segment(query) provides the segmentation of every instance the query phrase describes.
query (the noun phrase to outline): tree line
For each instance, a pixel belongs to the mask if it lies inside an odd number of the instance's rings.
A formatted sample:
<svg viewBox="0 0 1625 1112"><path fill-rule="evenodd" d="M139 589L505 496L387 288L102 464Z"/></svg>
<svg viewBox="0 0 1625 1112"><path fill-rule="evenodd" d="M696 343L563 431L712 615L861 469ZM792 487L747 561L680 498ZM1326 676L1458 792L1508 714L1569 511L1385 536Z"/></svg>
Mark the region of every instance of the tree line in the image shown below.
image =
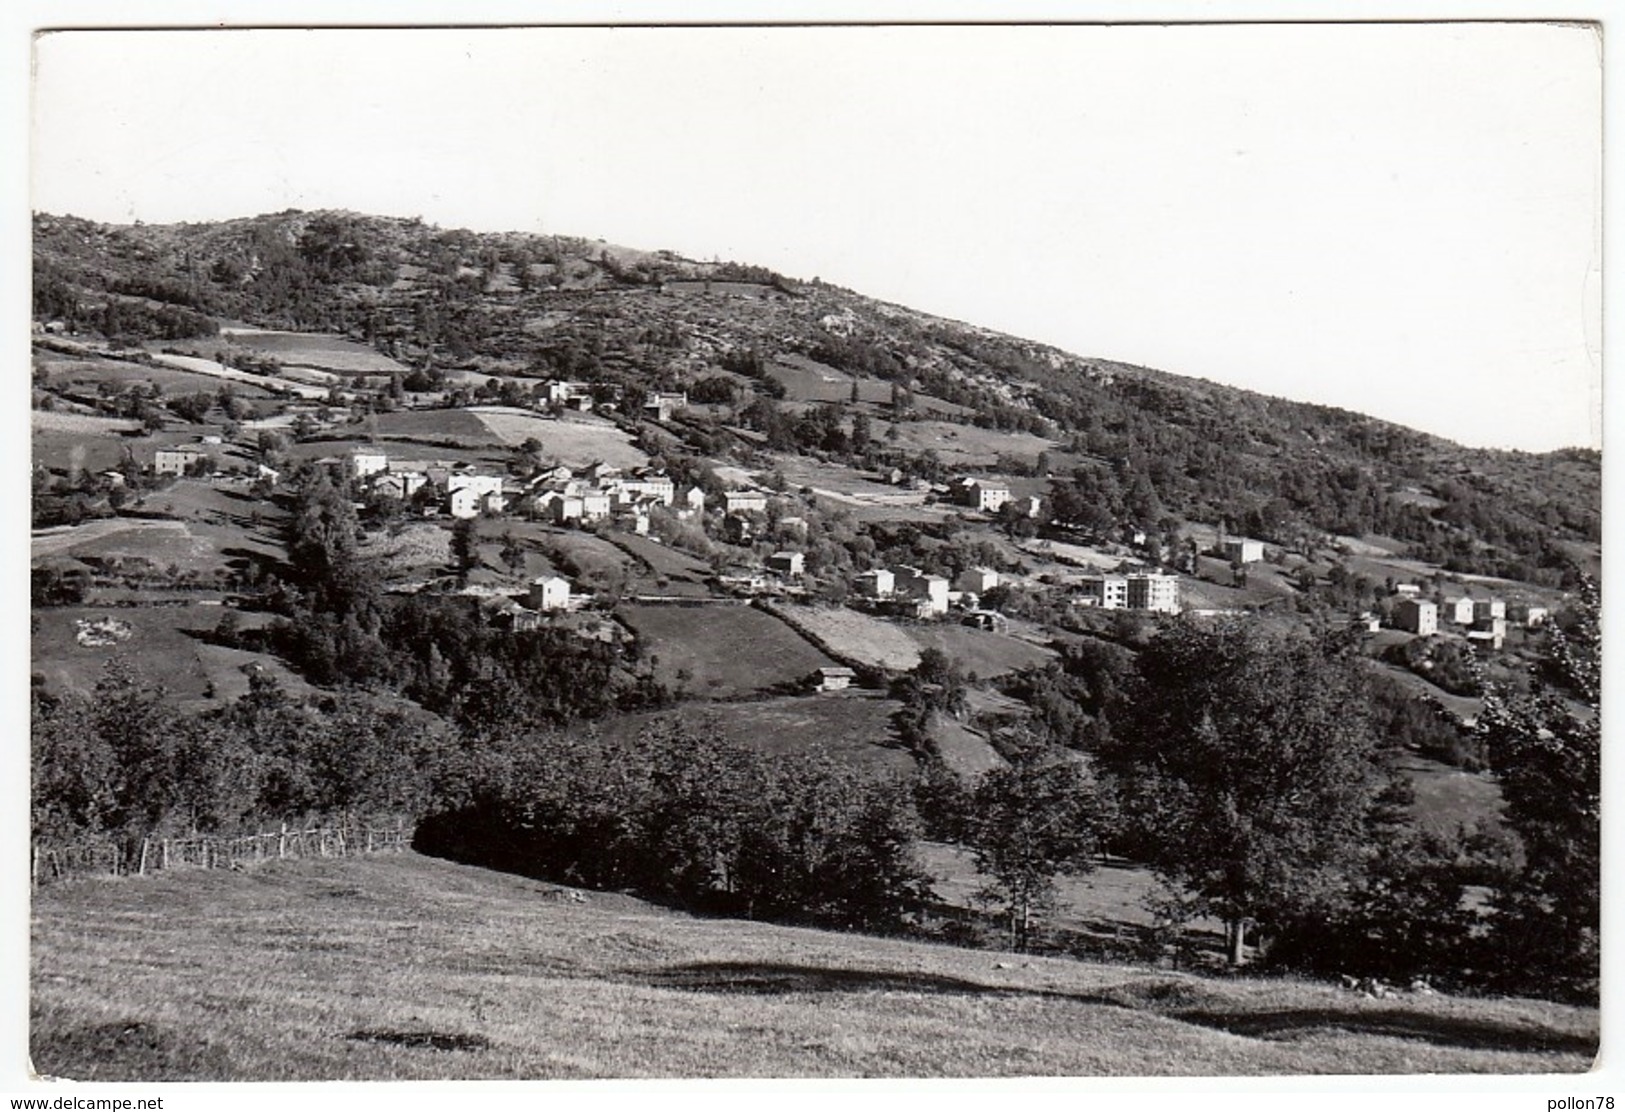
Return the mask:
<svg viewBox="0 0 1625 1112"><path fill-rule="evenodd" d="M33 825L36 837L112 836L136 842L151 833L232 832L284 822L409 818L421 851L571 884L629 890L694 910L875 931L933 930L933 893L914 852L923 835L969 847L987 881L980 897L999 912L1017 948L1040 944L1058 876L1090 872L1105 854L1147 865L1164 884L1167 925L1206 915L1225 923L1228 958L1316 972L1431 979L1440 985L1594 999L1598 971L1600 763L1595 593L1588 590L1587 619L1562 632L1526 695L1490 691L1478 738L1505 798L1505 827L1429 833L1411 820L1405 783L1370 711L1368 666L1346 641L1225 622L1170 622L1119 673L1122 695L1109 701L1110 724L1082 755L1034 735L1003 767L966 786L927 754L914 778L876 778L821 754L773 755L728 741L714 725L661 721L632 736L506 712L449 719L355 688L294 699L261 675L244 697L200 716L177 713L162 691L113 665L90 697L35 695ZM961 680L952 664L935 656L899 690L911 706L951 712Z"/></svg>

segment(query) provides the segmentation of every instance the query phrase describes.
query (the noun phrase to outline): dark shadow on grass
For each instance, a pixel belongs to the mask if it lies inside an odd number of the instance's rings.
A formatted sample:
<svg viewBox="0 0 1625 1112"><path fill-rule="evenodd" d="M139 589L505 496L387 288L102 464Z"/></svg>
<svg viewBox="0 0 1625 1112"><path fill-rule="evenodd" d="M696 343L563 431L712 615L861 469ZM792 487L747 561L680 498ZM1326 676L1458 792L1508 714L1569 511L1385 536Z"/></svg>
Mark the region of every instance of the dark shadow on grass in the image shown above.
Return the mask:
<svg viewBox="0 0 1625 1112"><path fill-rule="evenodd" d="M1393 1009L1379 1011L1327 1009L1294 1009L1254 1013L1227 1013L1215 1011L1184 1011L1172 1013L1175 1019L1253 1038L1286 1041L1329 1030L1358 1035L1397 1038L1471 1050L1554 1053L1595 1055L1600 1044L1597 1035L1579 1035L1475 1019Z"/></svg>
<svg viewBox="0 0 1625 1112"><path fill-rule="evenodd" d="M1026 990L987 985L965 979L935 974L849 969L769 963L733 962L700 962L643 972L643 977L650 986L697 992L736 995L780 995L796 993L852 993L897 991L970 996L1028 994Z"/></svg>
<svg viewBox="0 0 1625 1112"><path fill-rule="evenodd" d="M220 1048L145 1021L130 1020L61 1028L45 1025L36 1020L30 1046L34 1064L42 1074L85 1081L102 1080L114 1081L216 1079L229 1076L229 1056Z"/></svg>
<svg viewBox="0 0 1625 1112"><path fill-rule="evenodd" d="M1357 1007L1263 1011L1225 1010L1223 991L1193 978L1141 978L1083 994L1045 988L990 984L941 974L750 962L700 962L628 973L628 978L654 987L726 995L851 994L875 992L905 992L946 996L1048 998L1087 1006L1119 1008L1262 1040L1287 1041L1331 1030L1361 1036L1396 1038L1467 1050L1594 1055L1599 1047L1596 1035L1575 1035L1549 1029L1396 1008L1369 1010Z"/></svg>

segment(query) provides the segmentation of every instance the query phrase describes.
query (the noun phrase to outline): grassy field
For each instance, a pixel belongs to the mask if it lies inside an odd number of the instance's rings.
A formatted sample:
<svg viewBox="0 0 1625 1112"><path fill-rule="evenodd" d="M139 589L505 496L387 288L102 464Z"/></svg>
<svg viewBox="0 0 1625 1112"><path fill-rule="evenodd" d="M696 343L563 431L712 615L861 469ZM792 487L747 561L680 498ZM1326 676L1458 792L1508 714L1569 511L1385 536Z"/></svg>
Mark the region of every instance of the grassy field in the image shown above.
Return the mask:
<svg viewBox="0 0 1625 1112"><path fill-rule="evenodd" d="M880 421L875 422L875 437L916 452L935 450L944 464L950 467L993 466L1002 454L1017 457L1031 463L1041 452L1057 447L1053 441L1025 433L1008 433L950 422L922 420L901 422L893 425ZM889 430L894 426L898 434L896 441L889 440Z"/></svg>
<svg viewBox="0 0 1625 1112"><path fill-rule="evenodd" d="M1002 633L981 630L961 625L940 622L905 627L907 634L922 648L936 648L958 663L968 673L974 673L981 679L996 677L1028 667L1043 665L1056 657L1053 651Z"/></svg>
<svg viewBox="0 0 1625 1112"><path fill-rule="evenodd" d="M407 367L369 347L335 335L242 329L227 329L222 331L231 342L275 355L285 364L351 374L407 372Z"/></svg>
<svg viewBox="0 0 1625 1112"><path fill-rule="evenodd" d="M891 718L899 705L873 692L851 690L842 693L781 697L725 703L690 704L657 713L622 716L608 720L600 727L606 736L633 736L654 721L674 718L698 729L717 731L740 744L766 752L795 753L818 750L858 767L881 773L906 775L915 768L915 760L904 750L893 747L896 737Z"/></svg>
<svg viewBox="0 0 1625 1112"><path fill-rule="evenodd" d="M65 358L41 358L36 355L35 364L48 372L52 388L93 389L102 383L109 383L121 388L138 383L158 385L167 396L199 392L216 393L221 385L217 378L176 369L112 360L85 360ZM269 396L263 388L244 383L233 388L238 397L249 399Z"/></svg>
<svg viewBox="0 0 1625 1112"><path fill-rule="evenodd" d="M710 565L687 553L656 541L629 533L607 534L606 539L633 557L649 570L632 586L635 591L655 594L699 598L709 597L712 593L706 581L713 574Z"/></svg>
<svg viewBox="0 0 1625 1112"><path fill-rule="evenodd" d="M498 444L516 446L531 438L541 441L543 458L554 458L568 466L581 467L600 461L616 467L631 468L642 466L648 462L648 457L631 443L630 435L606 421L591 417L549 418L528 410L505 407L475 407L465 411L480 421Z"/></svg>
<svg viewBox="0 0 1625 1112"><path fill-rule="evenodd" d="M755 607L726 604L706 605L627 605L616 612L636 633L646 653L657 658L655 673L661 683L686 689L695 698L729 698L797 685L818 668L835 663L779 619Z"/></svg>
<svg viewBox="0 0 1625 1112"><path fill-rule="evenodd" d="M929 724L928 731L945 765L968 782L1005 763L983 734L948 716L935 713Z"/></svg>
<svg viewBox="0 0 1625 1112"><path fill-rule="evenodd" d="M859 611L843 608L792 606L780 606L776 609L790 623L804 632L834 656L866 665L902 671L913 668L919 661L919 644L900 626Z"/></svg>
<svg viewBox="0 0 1625 1112"><path fill-rule="evenodd" d="M206 606L160 607L63 607L36 610L41 625L31 639L31 672L42 676L47 690L59 694L68 693L89 694L102 676L107 660L119 659L148 680L163 685L174 699L183 701L202 698L211 675L198 656L200 642L185 631L212 629L219 620L222 608ZM85 646L76 641L77 619L100 620L108 617L129 624L129 638L106 646Z"/></svg>
<svg viewBox="0 0 1625 1112"><path fill-rule="evenodd" d="M766 368L767 374L784 386L786 399L799 402L848 402L852 401L853 381L858 382L858 401L887 404L891 399L891 383L876 379L859 378L801 355L791 353L777 356Z"/></svg>
<svg viewBox="0 0 1625 1112"><path fill-rule="evenodd" d="M197 535L184 521L107 518L65 529L42 530L33 537L33 556L64 555L105 559L144 560L160 568L175 566L182 570L206 570L225 565L217 545Z"/></svg>
<svg viewBox="0 0 1625 1112"><path fill-rule="evenodd" d="M1597 1041L1597 1012L1537 1002L1409 996L1375 1000L1328 986L1285 979L1220 978L676 915L615 894L572 894L551 885L404 854L266 864L258 868L69 882L38 891L32 909L30 1054L39 1073L88 1081L644 1077L869 1077L1321 1074L1580 1071L1588 1067Z"/></svg>
<svg viewBox="0 0 1625 1112"><path fill-rule="evenodd" d="M1464 824L1470 825L1481 820L1499 821L1503 815L1504 803L1499 787L1488 774L1467 772L1413 753L1402 760L1399 767L1410 781L1414 791L1413 816L1423 828L1447 834Z"/></svg>

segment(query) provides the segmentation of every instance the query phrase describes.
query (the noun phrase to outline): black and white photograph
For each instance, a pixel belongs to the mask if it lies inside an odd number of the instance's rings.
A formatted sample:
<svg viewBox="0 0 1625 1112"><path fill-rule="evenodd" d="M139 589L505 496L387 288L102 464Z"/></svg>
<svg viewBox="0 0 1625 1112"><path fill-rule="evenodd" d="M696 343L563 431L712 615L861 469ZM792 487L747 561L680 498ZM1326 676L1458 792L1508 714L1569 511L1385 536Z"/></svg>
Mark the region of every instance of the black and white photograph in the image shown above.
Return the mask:
<svg viewBox="0 0 1625 1112"><path fill-rule="evenodd" d="M14 27L28 54L26 197L12 197L17 303L27 293L30 634L17 682L16 808L29 848L11 843L16 1018L0 1088L25 1096L169 1097L180 1110L248 1096L383 1106L377 1089L239 1083L958 1080L1237 1079L1470 1087L1490 1108L1612 1109L1602 1044L1603 23L1533 19L1292 22L1090 20L1086 9L830 22L548 17L542 6L522 22L256 23L227 16Z"/></svg>

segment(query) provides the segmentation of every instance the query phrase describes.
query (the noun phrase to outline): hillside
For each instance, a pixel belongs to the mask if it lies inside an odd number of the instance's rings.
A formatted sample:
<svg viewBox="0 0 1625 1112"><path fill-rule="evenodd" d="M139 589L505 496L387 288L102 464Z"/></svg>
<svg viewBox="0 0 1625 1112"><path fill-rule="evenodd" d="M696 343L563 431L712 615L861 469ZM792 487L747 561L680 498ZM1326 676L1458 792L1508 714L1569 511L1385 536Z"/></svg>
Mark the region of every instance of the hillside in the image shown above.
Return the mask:
<svg viewBox="0 0 1625 1112"><path fill-rule="evenodd" d="M1143 967L1093 964L683 916L614 893L582 892L409 855L272 863L243 872L177 873L144 880L75 882L40 890L34 901L31 1050L35 1070L87 1081L676 1077L895 1077L1567 1072L1588 1069L1597 1041L1596 1011L1531 1001L1401 994L1378 1000L1340 988L1285 979L1211 978Z"/></svg>
<svg viewBox="0 0 1625 1112"><path fill-rule="evenodd" d="M912 435L941 419L1009 434L988 449L984 464L1077 479L1080 500L1150 528L1168 513L1287 545L1310 533L1397 536L1414 555L1451 569L1556 585L1576 543L1583 561L1600 538L1600 469L1596 452L1512 453L1473 450L1353 413L1291 402L1055 349L880 302L816 281L798 282L748 264L707 263L571 238L442 230L413 220L294 211L215 224L110 227L63 216L35 216L35 317L188 347L188 335L210 333L198 351L225 349L290 366L320 364L341 375L396 366L497 380L584 376L651 389L687 388L726 401L737 426L755 430L773 447L819 450L827 436L789 421L822 401L871 417L874 437L904 463L910 452L950 459L952 439ZM318 360L256 328L330 333L351 343ZM717 435L679 424L665 431L712 450ZM355 350L377 352L385 362L356 361ZM205 319L232 326L218 337Z"/></svg>
<svg viewBox="0 0 1625 1112"><path fill-rule="evenodd" d="M1600 511L1597 453L1481 453L1372 419L1064 352L740 263L705 262L562 237L481 235L350 213L285 213L206 225L114 227L37 215L32 366L31 836L53 859L128 874L156 838L378 821L415 827L420 847L460 861L703 911L1087 957L1210 954L1221 921L1238 968L1251 947L1274 968L1594 1000L1589 776L1563 776L1573 806L1532 808L1490 695L1532 693L1553 682L1555 661L1593 650ZM1045 883L1095 866L1121 883L1160 872L1181 897L1134 895L1134 914L1048 916ZM1505 957L1552 906L1569 908L1565 973ZM994 872L945 880L911 866L924 843ZM1572 881L1563 900L1511 902L1526 878ZM1058 840L995 866L1000 838ZM1167 756L1191 753L1176 792L1155 786ZM1560 810L1581 827L1551 840L1538 826ZM1531 863L1553 845L1579 855L1556 870ZM1197 851L1195 835L1234 826L1238 836ZM939 908L931 884L948 883L959 902ZM1583 683L1564 696L1593 714Z"/></svg>

